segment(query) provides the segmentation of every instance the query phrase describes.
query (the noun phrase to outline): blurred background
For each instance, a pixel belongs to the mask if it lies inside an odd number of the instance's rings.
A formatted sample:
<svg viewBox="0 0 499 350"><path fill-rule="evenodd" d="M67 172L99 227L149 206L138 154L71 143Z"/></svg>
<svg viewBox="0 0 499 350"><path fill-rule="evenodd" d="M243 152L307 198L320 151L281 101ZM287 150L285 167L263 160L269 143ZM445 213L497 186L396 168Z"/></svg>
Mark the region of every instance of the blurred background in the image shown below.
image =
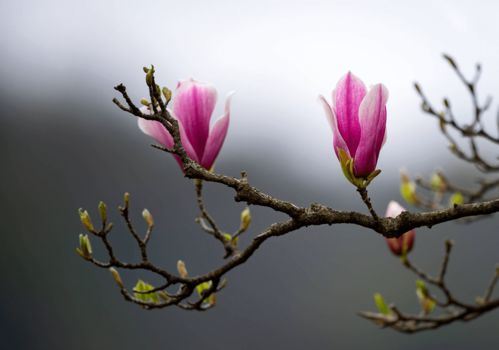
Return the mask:
<svg viewBox="0 0 499 350"><path fill-rule="evenodd" d="M368 85L383 82L390 91L388 110L388 139L377 165L384 171L369 188L376 209L382 214L389 200L398 199L399 168L405 167L413 174L427 175L441 167L459 185L472 185L479 174L470 166L453 159L435 121L422 114L412 84L417 79L436 105L447 95L463 121L471 119L471 100L441 56L442 51L454 56L466 74L472 74L475 62L483 62L484 74L478 91L482 97L499 92L498 4L494 1L247 1L67 1L3 0L0 4L0 46L2 63L0 67L0 197L1 242L0 337L3 349L131 349L144 348L225 349L287 349L366 348L375 349L498 348L499 311L467 324L457 323L437 331L408 336L379 328L355 315L358 310L375 310L372 295L377 291L404 310L418 312L414 276L405 271L378 234L355 226L311 227L268 242L246 263L228 275L229 286L219 295L217 308L203 314L172 309L146 311L123 300L108 272L87 264L75 252L81 227L76 210L82 206L97 218L97 203L102 199L113 209L119 205L124 191L131 192L133 217L142 229L140 213L146 206L155 217L157 228L151 243L152 260L174 271L177 259L184 259L191 274L204 273L221 263L222 252L218 244L197 227L193 182L185 179L171 157L150 147L151 140L137 129L135 120L111 104L116 83L124 82L135 100L148 96L141 66L155 64L159 83L174 88L177 80L191 77L213 83L220 94L214 117L221 116L225 94L234 89L230 131L217 163L217 171L236 176L245 169L252 184L276 196L304 206L315 200L338 209L366 211L353 188L343 177L331 147L332 137L316 95L329 95L337 80L350 69ZM445 238L457 241L447 277L460 298L471 301L483 291L499 258L498 220L494 216L471 226L453 223L418 230L413 261L430 272L438 271ZM206 205L224 229L235 230L243 205L232 201L233 192L215 185L207 185ZM122 259L133 261L138 255L115 211L112 241ZM268 210L253 208L254 225L242 240L243 244L280 216ZM123 274L129 287L140 277L153 282L149 275ZM498 151L483 145L484 154L494 158ZM495 115L492 111L485 122L493 127ZM94 239L96 255L103 253Z"/></svg>

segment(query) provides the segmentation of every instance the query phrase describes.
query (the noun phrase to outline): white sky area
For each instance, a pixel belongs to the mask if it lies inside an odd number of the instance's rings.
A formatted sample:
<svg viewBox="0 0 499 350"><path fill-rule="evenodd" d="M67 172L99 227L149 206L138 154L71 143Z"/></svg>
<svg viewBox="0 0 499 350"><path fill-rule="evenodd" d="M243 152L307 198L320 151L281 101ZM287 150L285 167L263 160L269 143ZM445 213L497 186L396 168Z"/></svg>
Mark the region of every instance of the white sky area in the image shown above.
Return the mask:
<svg viewBox="0 0 499 350"><path fill-rule="evenodd" d="M497 16L499 9L498 1L261 1L3 1L0 6L3 19L0 25L2 60L0 76L3 81L10 81L12 92L27 86L38 91L40 98L54 98L78 90L78 80L85 81L85 91L81 91L81 97L109 102L114 93L112 86L122 80L137 98L145 95L141 66L153 63L157 66L159 81L173 88L178 79L191 77L213 83L220 93L217 115L221 114L225 94L234 89L230 133L223 152L234 152L253 142L269 146L290 160L308 157L315 165L332 159L332 136L317 98L318 94L329 96L338 79L350 69L369 86L381 82L388 87L390 94L388 106L388 138L379 164L396 167L405 164L412 168L427 163L434 157L449 157L443 138L437 132L436 123L419 111L419 101L412 87L413 81L418 80L437 105L443 96L449 96L458 114L466 118L471 110L467 94L440 55L444 51L454 56L465 72L472 74L475 61L483 62L484 72L479 91L484 98L486 94L499 95L499 52ZM495 105L489 117L491 125L495 125Z"/></svg>

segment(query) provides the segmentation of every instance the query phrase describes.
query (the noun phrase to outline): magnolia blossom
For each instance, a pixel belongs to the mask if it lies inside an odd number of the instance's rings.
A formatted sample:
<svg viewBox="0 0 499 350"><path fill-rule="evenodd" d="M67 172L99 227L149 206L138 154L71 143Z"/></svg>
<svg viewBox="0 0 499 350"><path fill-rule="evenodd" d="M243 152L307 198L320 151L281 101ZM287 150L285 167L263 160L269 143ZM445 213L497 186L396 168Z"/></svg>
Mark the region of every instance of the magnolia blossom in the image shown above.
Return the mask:
<svg viewBox="0 0 499 350"><path fill-rule="evenodd" d="M334 150L343 167L348 160L352 163L352 175L357 178L366 178L375 171L378 158L381 148L384 143L386 135L385 131L387 114L386 107L389 92L383 84L373 85L368 92L362 81L351 73L349 71L338 83L332 94L332 106L322 95L320 98L326 113L330 125L333 131L333 142Z"/></svg>
<svg viewBox="0 0 499 350"><path fill-rule="evenodd" d="M394 255L402 256L408 253L412 250L414 244L415 236L415 230L410 230L402 235L398 238L390 238L386 239L388 246ZM405 210L399 203L395 201L391 201L388 205L385 217L396 217Z"/></svg>
<svg viewBox="0 0 499 350"><path fill-rule="evenodd" d="M182 145L189 157L208 170L212 168L225 139L229 125L230 117L230 106L231 94L228 95L225 104L225 110L223 116L210 128L210 122L217 99L217 92L215 88L209 84L189 79L178 83L173 101L173 111L170 112L174 118L178 120ZM152 137L161 144L168 148L172 148L174 144L174 140L168 131L160 122L147 120L139 118L138 123L140 129L146 134ZM182 162L178 156L174 156L182 169L183 166ZM142 109L147 113L151 113L147 106Z"/></svg>

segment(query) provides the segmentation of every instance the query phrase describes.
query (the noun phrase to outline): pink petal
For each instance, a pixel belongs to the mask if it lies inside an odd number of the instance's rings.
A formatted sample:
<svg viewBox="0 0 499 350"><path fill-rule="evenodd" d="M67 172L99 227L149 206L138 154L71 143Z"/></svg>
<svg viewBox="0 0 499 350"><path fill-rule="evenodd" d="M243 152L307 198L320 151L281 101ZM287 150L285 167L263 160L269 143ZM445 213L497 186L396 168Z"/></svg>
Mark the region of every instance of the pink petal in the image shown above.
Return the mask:
<svg viewBox="0 0 499 350"><path fill-rule="evenodd" d="M356 176L361 177L365 177L375 170L380 150L383 144L386 126L386 104L388 97L388 90L381 83L371 88L363 100L359 108L359 117L361 132L360 141L354 159L354 171Z"/></svg>
<svg viewBox="0 0 499 350"><path fill-rule="evenodd" d="M349 71L338 83L333 93L333 110L336 116L339 131L349 148L350 154L355 155L359 143L361 132L359 121L359 107L366 93L366 89L364 83Z"/></svg>
<svg viewBox="0 0 499 350"><path fill-rule="evenodd" d="M138 118L138 125L140 130L153 138L162 145L167 148L172 148L174 144L173 138L168 131L160 122L151 120L147 120L142 118ZM184 149L189 157L197 162L199 162L197 155L189 141L186 135L183 127L180 121L179 126L182 145ZM178 156L174 156L181 168L183 168L183 164ZM142 107L141 110L144 113L151 113L147 107ZM173 118L175 116L172 114Z"/></svg>
<svg viewBox="0 0 499 350"><path fill-rule="evenodd" d="M215 106L217 98L217 92L213 86L190 79L179 83L177 87L176 93L173 104L174 113L184 126L186 135L193 147L199 159L202 158L208 137L209 133L209 128L211 116Z"/></svg>
<svg viewBox="0 0 499 350"><path fill-rule="evenodd" d="M390 249L394 254L399 256L402 255L404 248L406 253L410 252L414 246L415 236L415 230L410 230L402 235L398 238L394 238L386 239L388 245ZM399 203L395 201L391 201L388 205L385 217L396 217L406 210Z"/></svg>
<svg viewBox="0 0 499 350"><path fill-rule="evenodd" d="M350 156L349 150L341 134L338 129L336 118L333 111L331 107L325 98L321 95L319 95L319 101L323 107L326 114L326 117L331 128L333 132L333 148L336 155L339 159L338 152L338 148L342 149Z"/></svg>
<svg viewBox="0 0 499 350"><path fill-rule="evenodd" d="M202 166L207 169L211 169L220 151L226 136L228 129L230 121L230 106L231 100L233 93L229 93L226 99L224 115L216 122L210 131L201 163Z"/></svg>
<svg viewBox="0 0 499 350"><path fill-rule="evenodd" d="M394 255L399 256L402 254L402 245L399 239L400 238L387 238L386 241L390 250L391 250Z"/></svg>
<svg viewBox="0 0 499 350"><path fill-rule="evenodd" d="M415 230L410 230L402 235L400 238L402 239L402 243L403 247L405 247L407 253L411 251L413 249L415 240Z"/></svg>
<svg viewBox="0 0 499 350"><path fill-rule="evenodd" d="M160 144L167 148L172 148L174 143L172 137L166 129L160 122L151 120L147 120L142 118L138 118L138 126L141 131L155 139ZM151 114L148 108L144 106L141 108L141 112L145 114Z"/></svg>
<svg viewBox="0 0 499 350"><path fill-rule="evenodd" d="M406 211L398 202L391 200L393 201L390 201L387 207L385 217L392 217L392 218L396 217L401 213L404 211Z"/></svg>

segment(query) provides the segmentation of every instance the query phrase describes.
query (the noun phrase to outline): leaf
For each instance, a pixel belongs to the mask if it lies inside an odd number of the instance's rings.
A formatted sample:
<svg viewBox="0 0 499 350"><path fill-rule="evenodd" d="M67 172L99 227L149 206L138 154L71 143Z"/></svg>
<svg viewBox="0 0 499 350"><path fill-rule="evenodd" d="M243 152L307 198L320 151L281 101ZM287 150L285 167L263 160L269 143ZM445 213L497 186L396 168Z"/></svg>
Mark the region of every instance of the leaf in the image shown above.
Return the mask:
<svg viewBox="0 0 499 350"><path fill-rule="evenodd" d="M414 182L410 181L402 181L400 187L400 193L403 199L409 204L413 205L418 204L419 200L416 193L416 185Z"/></svg>
<svg viewBox="0 0 499 350"><path fill-rule="evenodd" d="M159 301L159 297L156 292L150 293L143 293L153 290L154 288L152 285L147 283L142 280L139 279L136 284L134 288L134 291L139 293L134 293L135 298L142 301L147 302L152 301L150 302L158 303Z"/></svg>
<svg viewBox="0 0 499 350"><path fill-rule="evenodd" d="M386 303L383 297L380 293L375 293L374 296L374 300L377 308L380 313L386 316L388 316L392 314L392 312L388 305Z"/></svg>
<svg viewBox="0 0 499 350"><path fill-rule="evenodd" d="M449 207L453 207L456 205L460 205L464 204L464 199L463 195L460 192L456 192L450 197L449 202Z"/></svg>
<svg viewBox="0 0 499 350"><path fill-rule="evenodd" d="M423 280L416 280L416 294L417 296L424 314L430 314L434 309L436 305L436 301L432 298Z"/></svg>

